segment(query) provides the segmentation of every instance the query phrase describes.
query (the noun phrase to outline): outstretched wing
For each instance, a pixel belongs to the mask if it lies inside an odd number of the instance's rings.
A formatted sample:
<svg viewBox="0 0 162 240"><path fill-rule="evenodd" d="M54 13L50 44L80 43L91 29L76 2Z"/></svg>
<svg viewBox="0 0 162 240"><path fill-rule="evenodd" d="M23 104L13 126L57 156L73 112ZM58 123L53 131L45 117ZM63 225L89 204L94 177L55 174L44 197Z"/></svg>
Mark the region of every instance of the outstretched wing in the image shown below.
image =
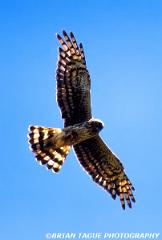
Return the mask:
<svg viewBox="0 0 162 240"><path fill-rule="evenodd" d="M134 195L133 197L132 191L134 188L124 172L124 168L119 160L111 151L103 141L100 136L92 138L78 144L73 147L79 160L81 164L84 168L91 176L96 183L97 183L110 193L115 200L117 194L120 198L121 203L124 210L125 208L125 199L130 209L132 206L131 201L135 202Z"/></svg>
<svg viewBox="0 0 162 240"><path fill-rule="evenodd" d="M88 71L86 67L85 55L84 54L83 46L81 43L78 48L78 46L75 38L73 34L74 33L70 33L70 38L64 30L63 33L65 40L57 33L57 37L62 47L63 48L59 48L59 52L57 68L56 74L57 86L57 101L62 113L62 117L64 120L64 127L89 120L91 117L91 113L90 90L90 77Z"/></svg>

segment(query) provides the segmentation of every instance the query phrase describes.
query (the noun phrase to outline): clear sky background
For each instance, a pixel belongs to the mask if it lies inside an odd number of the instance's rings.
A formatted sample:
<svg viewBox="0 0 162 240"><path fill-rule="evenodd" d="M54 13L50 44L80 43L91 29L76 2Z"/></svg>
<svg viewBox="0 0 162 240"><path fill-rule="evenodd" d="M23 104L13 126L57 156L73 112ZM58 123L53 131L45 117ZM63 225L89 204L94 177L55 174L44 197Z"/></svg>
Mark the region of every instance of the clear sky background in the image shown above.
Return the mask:
<svg viewBox="0 0 162 240"><path fill-rule="evenodd" d="M45 239L45 234L49 232L161 232L161 225L162 215L161 211L162 193L161 187L162 153L162 43L162 2L157 0L141 0L132 1L126 0L64 1L32 1L0 1L0 40L1 52L0 56L1 106L0 128L1 134L0 203L0 239L25 240L38 240ZM127 174L136 188L135 195L137 201L132 210L127 208L123 212L118 199L114 201L109 194L96 185L81 168L72 150L59 174L54 174L36 162L33 155L28 149L27 136L27 129L29 124L41 125L52 127L62 127L63 124L56 101L55 92L55 70L57 58L57 49L59 45L55 37L56 32L60 33L63 29L74 32L78 42L83 42L85 50L88 69L91 75L92 85L92 107L94 117L99 118L106 124L101 135L123 163Z"/></svg>

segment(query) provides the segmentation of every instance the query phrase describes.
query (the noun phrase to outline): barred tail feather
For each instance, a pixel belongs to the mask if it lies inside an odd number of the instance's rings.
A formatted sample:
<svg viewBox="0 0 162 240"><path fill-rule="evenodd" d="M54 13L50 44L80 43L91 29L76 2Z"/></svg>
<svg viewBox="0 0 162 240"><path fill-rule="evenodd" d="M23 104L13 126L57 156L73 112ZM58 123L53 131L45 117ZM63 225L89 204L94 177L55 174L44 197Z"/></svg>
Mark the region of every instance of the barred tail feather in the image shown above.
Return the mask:
<svg viewBox="0 0 162 240"><path fill-rule="evenodd" d="M55 144L57 144L57 139L55 142L55 140L62 132L63 131L59 128L49 128L37 126L29 126L29 133L28 135L30 148L33 153L35 154L36 160L40 162L42 165L46 165L48 169L52 169L54 172L58 172L62 166L70 150L70 146L66 145L59 147Z"/></svg>

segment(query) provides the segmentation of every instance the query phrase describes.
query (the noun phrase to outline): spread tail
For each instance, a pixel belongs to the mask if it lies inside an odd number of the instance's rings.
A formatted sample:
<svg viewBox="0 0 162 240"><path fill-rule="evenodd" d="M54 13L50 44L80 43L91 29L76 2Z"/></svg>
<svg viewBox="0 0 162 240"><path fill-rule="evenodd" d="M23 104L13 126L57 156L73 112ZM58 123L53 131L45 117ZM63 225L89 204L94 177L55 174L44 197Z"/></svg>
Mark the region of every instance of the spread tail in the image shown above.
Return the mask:
<svg viewBox="0 0 162 240"><path fill-rule="evenodd" d="M52 169L54 172L58 172L63 164L65 160L65 159L68 154L70 150L70 146L62 144L60 147L60 141L59 137L62 132L63 131L59 128L49 128L37 126L29 126L29 132L28 136L29 140L30 148L35 155L37 161L39 161L42 165L46 165L48 169ZM58 141L59 138L59 143Z"/></svg>

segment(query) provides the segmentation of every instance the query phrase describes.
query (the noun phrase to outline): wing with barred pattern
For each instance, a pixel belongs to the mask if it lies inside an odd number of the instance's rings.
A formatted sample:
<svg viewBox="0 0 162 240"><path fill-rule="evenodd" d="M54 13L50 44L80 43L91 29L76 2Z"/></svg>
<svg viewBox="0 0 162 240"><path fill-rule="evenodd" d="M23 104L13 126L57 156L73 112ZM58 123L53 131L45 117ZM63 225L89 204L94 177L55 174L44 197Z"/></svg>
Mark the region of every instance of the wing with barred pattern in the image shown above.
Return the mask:
<svg viewBox="0 0 162 240"><path fill-rule="evenodd" d="M90 77L86 65L84 52L82 43L78 46L73 33L70 33L70 38L64 30L63 32L64 40L61 36L57 34L57 37L62 47L63 48L59 48L59 55L56 75L57 85L57 101L61 111L65 127L87 121L92 117L91 111L90 90ZM98 136L93 138L92 138L73 146L77 156L81 164L84 168L91 176L96 183L97 183L110 193L115 200L117 194L120 198L123 209L125 209L125 200L129 207L132 207L131 201L136 202L132 193L134 188L125 174L123 166L119 160L107 146L101 138Z"/></svg>
<svg viewBox="0 0 162 240"><path fill-rule="evenodd" d="M124 168L119 160L112 152L104 142L99 135L98 136L87 140L76 145L74 145L74 149L79 160L81 164L84 168L91 176L96 183L97 183L110 193L114 200L117 194L120 198L121 204L123 209L125 209L125 199L130 209L132 206L131 201L135 202L134 195L133 197L132 191L134 188L124 172Z"/></svg>
<svg viewBox="0 0 162 240"><path fill-rule="evenodd" d="M65 31L63 31L64 39L57 33L57 37L62 47L63 48L59 48L59 52L57 68L56 74L57 86L57 101L62 113L62 117L64 120L64 127L75 124L89 120L92 116L91 113L90 90L90 77L88 71L86 67L85 55L84 54L83 46L81 43L78 48L78 46L75 38L73 34L74 33L70 33L70 38Z"/></svg>

